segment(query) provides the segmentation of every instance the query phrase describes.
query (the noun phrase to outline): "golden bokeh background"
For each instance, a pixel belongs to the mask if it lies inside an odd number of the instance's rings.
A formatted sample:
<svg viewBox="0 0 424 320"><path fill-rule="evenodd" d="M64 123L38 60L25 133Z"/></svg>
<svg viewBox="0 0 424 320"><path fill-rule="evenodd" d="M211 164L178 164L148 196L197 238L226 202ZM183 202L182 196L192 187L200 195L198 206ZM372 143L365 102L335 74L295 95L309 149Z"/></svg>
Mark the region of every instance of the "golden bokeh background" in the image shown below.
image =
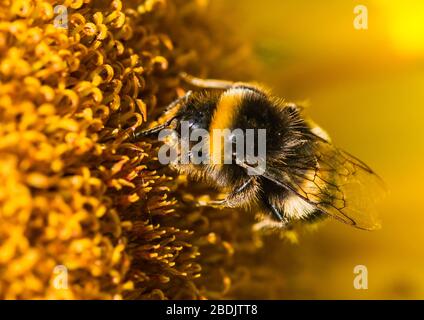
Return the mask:
<svg viewBox="0 0 424 320"><path fill-rule="evenodd" d="M424 206L422 200L422 192L424 149L422 126L424 115L424 3L419 0L390 1L386 0L348 1L265 0L261 1L244 0L230 1L217 0L219 12L229 18L244 42L251 44L253 56L258 60L258 66L251 74L251 78L272 87L275 93L290 100L307 102L309 115L330 133L335 144L349 151L367 163L383 177L389 188L389 195L380 208L383 221L383 230L375 232L364 232L333 222L327 223L316 232L301 235L298 245L283 243L265 248L268 261L276 264L276 279L284 274L284 284L271 295L276 298L387 299L424 298ZM355 290L353 286L354 275L353 270L356 265L365 265L368 269L368 290ZM368 30L354 29L354 7L360 4L368 8Z"/></svg>

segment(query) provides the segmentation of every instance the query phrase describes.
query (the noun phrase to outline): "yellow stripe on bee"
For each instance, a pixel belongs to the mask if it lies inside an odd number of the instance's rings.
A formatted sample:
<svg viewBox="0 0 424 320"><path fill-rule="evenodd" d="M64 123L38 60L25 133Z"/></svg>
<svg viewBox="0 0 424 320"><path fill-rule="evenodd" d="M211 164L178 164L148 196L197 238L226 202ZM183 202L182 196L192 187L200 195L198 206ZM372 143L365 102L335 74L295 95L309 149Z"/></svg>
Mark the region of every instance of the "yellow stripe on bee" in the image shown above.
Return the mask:
<svg viewBox="0 0 424 320"><path fill-rule="evenodd" d="M217 165L224 163L224 144L222 140L222 130L227 129L231 129L235 118L241 106L241 102L246 94L246 90L241 88L237 88L233 89L230 89L222 94L216 108L209 128L210 136L210 160L212 164Z"/></svg>
<svg viewBox="0 0 424 320"><path fill-rule="evenodd" d="M217 129L221 129L230 128L235 115L236 115L239 110L242 101L244 97L247 93L247 90L242 88L237 88L228 90L222 94L218 103L211 121L210 130Z"/></svg>

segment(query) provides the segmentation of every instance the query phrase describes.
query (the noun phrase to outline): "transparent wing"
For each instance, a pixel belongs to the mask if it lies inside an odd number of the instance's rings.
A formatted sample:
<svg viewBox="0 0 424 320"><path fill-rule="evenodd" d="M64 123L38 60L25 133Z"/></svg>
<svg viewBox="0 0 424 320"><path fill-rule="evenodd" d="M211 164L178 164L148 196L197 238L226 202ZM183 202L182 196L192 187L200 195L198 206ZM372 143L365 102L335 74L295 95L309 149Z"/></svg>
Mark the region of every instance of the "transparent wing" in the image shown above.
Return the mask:
<svg viewBox="0 0 424 320"><path fill-rule="evenodd" d="M313 152L315 156L315 165L306 167L295 167L285 170L285 177L277 176L277 172L272 170L265 172L264 177L281 185L281 180L285 181L283 186L289 189L325 213L340 221L358 228L368 230L374 230L380 228L380 222L376 214L375 205L385 195L386 191L383 181L366 165L351 155L335 147L326 141L320 139L314 143Z"/></svg>

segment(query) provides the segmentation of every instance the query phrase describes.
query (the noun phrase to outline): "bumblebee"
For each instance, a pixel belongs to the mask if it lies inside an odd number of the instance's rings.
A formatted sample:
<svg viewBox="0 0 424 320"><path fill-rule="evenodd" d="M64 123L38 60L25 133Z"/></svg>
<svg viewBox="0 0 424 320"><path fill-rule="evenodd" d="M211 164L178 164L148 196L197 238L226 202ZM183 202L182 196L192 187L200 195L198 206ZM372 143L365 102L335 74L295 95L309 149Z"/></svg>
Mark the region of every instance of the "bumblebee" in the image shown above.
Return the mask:
<svg viewBox="0 0 424 320"><path fill-rule="evenodd" d="M321 218L330 217L360 229L371 230L379 228L380 224L373 208L375 201L384 191L381 179L364 163L348 153L334 146L327 133L303 114L303 109L294 103L288 103L274 96L260 85L219 80L196 78L184 73L180 76L189 85L199 90L189 91L166 108L164 124L142 131L135 131L133 137L136 141L142 137L158 133L163 129L176 129L171 146L181 152L177 146L182 138L178 131L182 123L187 122L189 131L200 129L213 132L217 129L240 129L245 132L250 129L266 129L266 138L265 169L256 175L248 172L251 168L245 161L238 159L232 163L171 163L178 171L198 180L206 181L226 194L225 199L208 202L209 206L242 207L259 206L267 215L265 221L273 226L284 228L288 228L298 221L311 222Z"/></svg>

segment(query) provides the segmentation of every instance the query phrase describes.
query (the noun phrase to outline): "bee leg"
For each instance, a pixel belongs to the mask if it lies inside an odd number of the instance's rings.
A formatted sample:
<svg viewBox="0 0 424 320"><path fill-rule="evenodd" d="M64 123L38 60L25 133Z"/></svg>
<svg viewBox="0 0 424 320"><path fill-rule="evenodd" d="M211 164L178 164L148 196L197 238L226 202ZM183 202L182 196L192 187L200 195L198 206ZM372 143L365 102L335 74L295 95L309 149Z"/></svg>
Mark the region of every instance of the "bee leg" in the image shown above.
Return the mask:
<svg viewBox="0 0 424 320"><path fill-rule="evenodd" d="M226 198L219 200L214 200L210 201L205 204L207 206L216 207L220 207L224 206L233 207L229 204L231 204L233 199L238 196L250 186L253 181L253 177L251 177L239 187L229 193Z"/></svg>
<svg viewBox="0 0 424 320"><path fill-rule="evenodd" d="M283 217L282 213L273 205L269 204L269 208L274 218L275 218L279 221L284 223L284 224L288 223L287 219Z"/></svg>
<svg viewBox="0 0 424 320"><path fill-rule="evenodd" d="M266 209L268 209L271 214L271 216L281 224L281 227L285 227L289 225L289 221L284 215L277 207L270 203L270 202L265 196L263 199L263 203Z"/></svg>

